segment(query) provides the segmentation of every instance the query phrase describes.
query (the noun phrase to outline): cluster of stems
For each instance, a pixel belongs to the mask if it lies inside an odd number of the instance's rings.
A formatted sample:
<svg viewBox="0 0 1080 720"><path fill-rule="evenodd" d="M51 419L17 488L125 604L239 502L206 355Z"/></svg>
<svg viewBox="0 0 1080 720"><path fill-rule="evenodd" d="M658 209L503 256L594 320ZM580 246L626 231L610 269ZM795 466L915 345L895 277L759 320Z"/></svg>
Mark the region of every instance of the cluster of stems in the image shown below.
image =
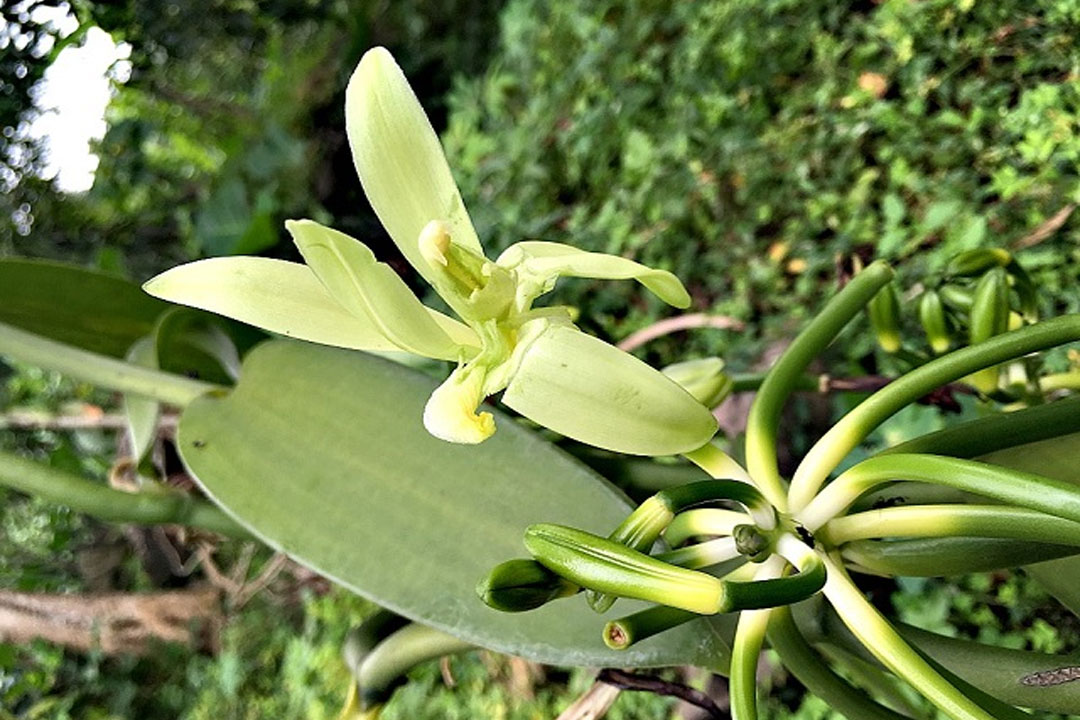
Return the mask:
<svg viewBox="0 0 1080 720"><path fill-rule="evenodd" d="M534 525L526 531L525 544L533 559L503 564L481 583L481 596L502 610L525 610L584 589L593 608L602 613L619 597L650 601L655 606L606 623L603 640L612 648L624 648L701 616L740 612L729 666L733 717L742 720L757 718L755 668L766 640L809 688L850 717L893 718L905 717L842 680L809 642L787 608L819 592L881 667L913 686L949 717L959 720L990 720L1012 711L950 675L910 644L868 600L849 577L849 568L897 575L919 569L920 551L924 574L937 574L942 567L976 570L1080 553L1080 490L1073 484L972 459L999 448L1029 443L1080 429L1080 400L1067 400L971 422L874 455L833 477L850 452L893 414L943 385L971 379L976 373L1080 338L1080 316L1063 316L1011 331L931 360L870 395L835 425L808 452L788 482L779 472L776 453L778 427L783 404L800 385L808 365L893 277L884 263L873 263L852 280L789 347L763 380L749 417L745 443L746 470L712 443L685 455L713 478L665 490L643 502L607 538L556 525ZM531 578L526 602L509 566ZM888 489L900 481L919 490L888 498ZM869 505L860 499L877 495L878 501Z"/></svg>

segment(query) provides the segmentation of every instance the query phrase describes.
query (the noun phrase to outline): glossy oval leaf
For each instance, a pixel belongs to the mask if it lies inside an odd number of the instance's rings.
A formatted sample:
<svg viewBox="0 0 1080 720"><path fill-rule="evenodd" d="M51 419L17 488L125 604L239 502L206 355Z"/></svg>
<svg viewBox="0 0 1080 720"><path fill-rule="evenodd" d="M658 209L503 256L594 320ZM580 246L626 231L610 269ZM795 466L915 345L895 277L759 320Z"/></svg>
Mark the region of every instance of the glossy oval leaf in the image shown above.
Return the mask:
<svg viewBox="0 0 1080 720"><path fill-rule="evenodd" d="M161 315L155 326L154 335L157 359L162 369L178 374L218 384L233 384L240 373L240 357L236 344L224 327L229 321L209 313L185 307L173 307Z"/></svg>
<svg viewBox="0 0 1080 720"><path fill-rule="evenodd" d="M160 413L160 405L157 400L133 394L125 394L123 398L123 407L127 423L127 432L133 460L137 466L150 449L157 435L157 429ZM134 342L125 359L130 363L154 369L159 369L157 347L154 336L149 336Z"/></svg>
<svg viewBox="0 0 1080 720"><path fill-rule="evenodd" d="M134 342L152 332L157 317L171 306L144 293L139 286L122 278L83 268L49 261L17 258L0 259L0 321L30 332L95 352L122 359Z"/></svg>
<svg viewBox="0 0 1080 720"><path fill-rule="evenodd" d="M1080 433L1072 433L1056 438L1046 439L993 452L980 458L984 461L1018 470L1037 473L1056 479L1076 483L1080 492ZM1069 557L1026 566L1023 570L1075 614L1080 616L1080 557ZM1064 423L1058 422L1056 426L1061 427ZM1080 406L1075 412L1080 415Z"/></svg>
<svg viewBox="0 0 1080 720"><path fill-rule="evenodd" d="M179 447L187 466L213 499L264 542L388 609L482 646L543 662L570 665L652 666L689 663L726 668L732 622L726 617L699 620L619 653L605 648L600 635L607 618L591 612L581 596L557 602L533 612L510 615L486 607L476 595L476 582L498 563L525 555L524 528L538 522L562 523L605 535L623 519L630 507L621 493L577 462L506 416L499 416L499 431L481 446L459 446L436 440L423 429L420 415L436 381L399 365L370 355L277 340L258 347L246 358L239 386L230 395L200 397L186 409L179 427Z"/></svg>

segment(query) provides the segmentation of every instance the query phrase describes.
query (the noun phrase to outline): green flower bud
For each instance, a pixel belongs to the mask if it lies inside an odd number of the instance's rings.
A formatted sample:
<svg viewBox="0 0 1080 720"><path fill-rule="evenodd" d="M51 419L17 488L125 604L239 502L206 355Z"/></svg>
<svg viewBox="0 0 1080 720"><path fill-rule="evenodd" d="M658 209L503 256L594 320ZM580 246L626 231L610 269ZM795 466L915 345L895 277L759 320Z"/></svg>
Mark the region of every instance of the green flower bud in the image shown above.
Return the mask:
<svg viewBox="0 0 1080 720"><path fill-rule="evenodd" d="M901 339L899 326L900 316L900 299L894 283L889 283L878 292L869 303L868 310L871 324L876 336L877 342L883 351L891 354L897 352L901 346Z"/></svg>
<svg viewBox="0 0 1080 720"><path fill-rule="evenodd" d="M926 290L920 299L919 310L920 321L927 336L930 346L934 353L939 355L948 351L951 344L944 309L941 298L935 290Z"/></svg>
<svg viewBox="0 0 1080 720"><path fill-rule="evenodd" d="M979 248L960 253L949 262L944 273L950 276L966 277L979 275L990 269L1007 265L1012 261L1012 257L1008 250L1000 248Z"/></svg>
<svg viewBox="0 0 1080 720"><path fill-rule="evenodd" d="M958 285L950 284L946 284L939 289L939 293L940 297L945 304L954 310L964 312L970 311L973 301L973 296L971 291Z"/></svg>
<svg viewBox="0 0 1080 720"><path fill-rule="evenodd" d="M768 536L762 533L755 525L743 524L735 527L732 534L738 551L752 562L759 563L767 559L772 551L772 541Z"/></svg>
<svg viewBox="0 0 1080 720"><path fill-rule="evenodd" d="M1019 299L1021 313L1025 321L1032 323L1038 321L1038 303L1036 287L1028 274L1014 258L1005 269L1014 281L1013 286L1017 293Z"/></svg>
<svg viewBox="0 0 1080 720"><path fill-rule="evenodd" d="M580 588L554 573L535 561L527 559L515 559L497 565L477 585L477 593L486 605L504 612L521 612L538 608L551 601L576 594Z"/></svg>
<svg viewBox="0 0 1080 720"><path fill-rule="evenodd" d="M525 535L525 546L541 564L578 585L614 595L645 600L701 614L714 614L726 608L724 585L720 580L704 573L672 566L602 537L571 528L547 524L529 526Z"/></svg>
<svg viewBox="0 0 1080 720"><path fill-rule="evenodd" d="M724 362L719 358L712 357L681 362L670 365L662 369L662 373L676 382L702 404L710 408L717 407L730 393L733 386L733 379L723 372Z"/></svg>
<svg viewBox="0 0 1080 720"><path fill-rule="evenodd" d="M1009 314L1009 289L1005 272L1002 268L994 268L983 276L975 288L969 326L969 339L972 346L1005 332L1008 328ZM999 368L993 367L975 372L968 378L972 385L981 392L988 393L997 389L999 380Z"/></svg>

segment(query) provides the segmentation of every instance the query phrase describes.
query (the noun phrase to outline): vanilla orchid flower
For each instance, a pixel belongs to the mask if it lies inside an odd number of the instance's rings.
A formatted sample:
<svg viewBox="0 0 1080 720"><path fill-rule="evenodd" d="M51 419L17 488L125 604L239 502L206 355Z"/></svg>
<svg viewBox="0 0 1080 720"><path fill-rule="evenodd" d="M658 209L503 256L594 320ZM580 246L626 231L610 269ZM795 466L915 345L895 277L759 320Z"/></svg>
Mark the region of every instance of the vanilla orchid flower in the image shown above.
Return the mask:
<svg viewBox="0 0 1080 720"><path fill-rule="evenodd" d="M364 191L380 220L406 259L460 317L460 321L424 306L390 267L378 261L363 243L308 219L285 223L307 264L252 257L211 258L174 268L146 283L146 290L157 297L215 312L283 335L329 345L372 351L402 351L458 363L456 369L432 394L422 414L428 432L452 443L480 443L495 431L493 414L478 409L486 397L505 390L501 402L527 417L566 436L609 450L646 455L672 454L696 449L710 440L717 426L710 412L673 381L637 359L575 328L566 307L532 307L563 276L608 279L635 279L667 303L682 308L689 306L689 296L676 276L617 256L587 252L560 243L527 241L514 244L493 261L487 258L453 179L438 138L399 66L383 47L364 54L345 93L347 134Z"/></svg>

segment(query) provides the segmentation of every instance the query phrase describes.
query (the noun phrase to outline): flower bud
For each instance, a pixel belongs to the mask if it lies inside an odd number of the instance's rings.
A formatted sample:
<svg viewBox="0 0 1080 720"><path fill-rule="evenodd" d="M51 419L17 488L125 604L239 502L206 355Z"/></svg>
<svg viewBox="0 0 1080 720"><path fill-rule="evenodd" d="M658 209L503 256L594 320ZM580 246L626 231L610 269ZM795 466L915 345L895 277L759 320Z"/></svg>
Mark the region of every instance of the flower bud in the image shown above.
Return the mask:
<svg viewBox="0 0 1080 720"><path fill-rule="evenodd" d="M927 290L921 297L919 305L919 314L920 320L930 345L934 353L939 355L947 352L951 344L943 305L940 297L935 290Z"/></svg>
<svg viewBox="0 0 1080 720"><path fill-rule="evenodd" d="M538 608L551 601L570 596L578 592L580 588L549 570L534 560L524 559L514 559L497 565L477 585L477 592L484 603L493 608L505 612L521 612Z"/></svg>
<svg viewBox="0 0 1080 720"><path fill-rule="evenodd" d="M717 407L730 393L733 386L733 379L723 372L724 364L722 359L713 357L693 360L676 363L663 368L661 372L681 386L703 405L709 408Z"/></svg>
<svg viewBox="0 0 1080 720"><path fill-rule="evenodd" d="M701 614L715 614L725 607L724 585L720 580L704 573L672 566L602 537L571 528L547 524L541 524L528 527L525 537L525 545L538 562L567 579L581 586L623 597L642 599Z"/></svg>
<svg viewBox="0 0 1080 720"><path fill-rule="evenodd" d="M979 275L990 269L997 267L1003 267L1009 264L1012 259L1011 254L1007 250L1000 248L979 248L960 253L951 260L946 267L945 273L950 276L957 276L966 277Z"/></svg>
<svg viewBox="0 0 1080 720"><path fill-rule="evenodd" d="M871 299L868 308L871 324L876 336L877 342L883 351L891 354L897 352L901 346L901 339L899 327L900 311L900 302L898 293L894 284L890 283L884 287Z"/></svg>

